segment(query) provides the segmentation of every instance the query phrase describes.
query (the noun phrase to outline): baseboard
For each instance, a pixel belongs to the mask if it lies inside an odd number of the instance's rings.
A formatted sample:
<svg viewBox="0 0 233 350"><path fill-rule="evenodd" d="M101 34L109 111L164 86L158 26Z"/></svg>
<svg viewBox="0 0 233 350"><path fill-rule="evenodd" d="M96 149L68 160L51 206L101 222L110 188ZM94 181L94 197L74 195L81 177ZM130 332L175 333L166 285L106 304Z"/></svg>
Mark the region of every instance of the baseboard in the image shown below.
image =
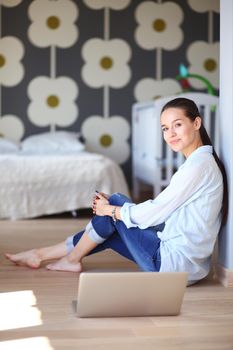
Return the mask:
<svg viewBox="0 0 233 350"><path fill-rule="evenodd" d="M217 264L216 271L217 278L222 285L227 288L233 288L233 270L230 270L219 264Z"/></svg>

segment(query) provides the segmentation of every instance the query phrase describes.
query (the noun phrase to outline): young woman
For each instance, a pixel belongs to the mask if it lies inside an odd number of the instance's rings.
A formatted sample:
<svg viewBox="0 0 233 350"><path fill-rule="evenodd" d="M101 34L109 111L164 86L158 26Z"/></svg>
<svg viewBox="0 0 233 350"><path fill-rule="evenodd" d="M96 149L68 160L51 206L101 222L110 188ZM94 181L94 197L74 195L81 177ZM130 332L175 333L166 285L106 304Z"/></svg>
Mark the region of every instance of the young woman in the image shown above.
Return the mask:
<svg viewBox="0 0 233 350"><path fill-rule="evenodd" d="M54 246L46 247L15 254L6 254L7 258L18 265L24 265L37 269L43 261L50 259L60 259L54 263L47 265L47 269L54 270L80 272L82 268L81 264L83 257L109 248L137 263L143 271L187 271L189 275L189 285L205 277L209 273L211 256L214 248L214 244L221 225L225 223L227 212L227 186L225 170L214 150L203 124L198 108L193 101L185 98L177 98L164 105L161 114L161 125L165 142L176 152L182 152L186 159L173 176L168 187L154 199L138 204L134 204L126 197L117 193L110 196L103 193L96 193L93 202L93 213L96 214L88 224L85 230L70 237L65 241Z"/></svg>

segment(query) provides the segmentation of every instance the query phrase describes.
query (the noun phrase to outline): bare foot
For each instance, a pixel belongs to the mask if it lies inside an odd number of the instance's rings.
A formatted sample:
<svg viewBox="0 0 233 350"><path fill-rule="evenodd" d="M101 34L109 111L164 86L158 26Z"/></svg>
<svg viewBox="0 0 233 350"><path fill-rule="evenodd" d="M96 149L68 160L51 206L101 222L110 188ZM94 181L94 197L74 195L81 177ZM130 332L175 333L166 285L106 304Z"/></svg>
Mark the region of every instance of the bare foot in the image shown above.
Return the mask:
<svg viewBox="0 0 233 350"><path fill-rule="evenodd" d="M62 271L77 272L81 272L82 270L82 266L80 262L76 263L73 263L68 260L67 255L56 262L48 265L45 267L49 270Z"/></svg>
<svg viewBox="0 0 233 350"><path fill-rule="evenodd" d="M31 250L23 252L16 254L10 254L6 253L5 256L8 259L17 265L30 267L35 269L40 267L41 261L36 249L32 249L34 250Z"/></svg>

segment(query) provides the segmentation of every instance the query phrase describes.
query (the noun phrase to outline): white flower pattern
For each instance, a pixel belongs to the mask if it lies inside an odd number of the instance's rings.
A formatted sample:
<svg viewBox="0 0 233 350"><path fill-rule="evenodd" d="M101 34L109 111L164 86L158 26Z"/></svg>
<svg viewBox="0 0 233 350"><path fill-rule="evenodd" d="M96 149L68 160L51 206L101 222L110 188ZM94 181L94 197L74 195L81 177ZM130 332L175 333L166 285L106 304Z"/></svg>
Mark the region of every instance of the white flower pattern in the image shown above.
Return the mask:
<svg viewBox="0 0 233 350"><path fill-rule="evenodd" d="M2 5L6 7L12 7L16 6L22 2L22 0L0 0L0 6Z"/></svg>
<svg viewBox="0 0 233 350"><path fill-rule="evenodd" d="M17 116L13 115L5 115L0 118L0 135L9 139L16 141L20 141L24 134L24 126L22 122Z"/></svg>
<svg viewBox="0 0 233 350"><path fill-rule="evenodd" d="M64 127L71 125L74 123L78 116L78 109L75 100L78 95L78 88L76 83L71 79L67 77L60 77L53 79L44 76L40 76L31 81L28 87L28 94L31 100L28 109L28 116L32 123L40 127L52 125L56 125Z"/></svg>
<svg viewBox="0 0 233 350"><path fill-rule="evenodd" d="M78 37L78 31L77 27L74 22L75 22L78 16L78 10L77 5L73 2L69 0L59 0L55 1L43 0L34 0L29 7L29 16L32 22L33 23L29 26L28 35L30 40L35 46L42 47L47 47L53 45L62 48L66 48L72 46L77 41Z"/></svg>
<svg viewBox="0 0 233 350"><path fill-rule="evenodd" d="M135 34L135 39L138 45L144 49L149 50L157 48L161 48L167 50L173 50L177 48L182 44L183 40L183 33L180 26L183 20L183 12L180 6L174 3L170 2L163 3L159 4L151 1L146 1L137 6L135 16L137 21L139 25L136 29Z"/></svg>
<svg viewBox="0 0 233 350"><path fill-rule="evenodd" d="M188 3L191 8L195 11L201 13L207 12L209 11L213 11L218 13L220 10L220 1L218 0L204 0L206 1L200 0L188 0Z"/></svg>
<svg viewBox="0 0 233 350"><path fill-rule="evenodd" d="M121 10L126 8L129 4L131 0L92 0L84 0L84 3L89 7L96 10L102 9L106 7L107 7L113 10Z"/></svg>
<svg viewBox="0 0 233 350"><path fill-rule="evenodd" d="M24 68L21 62L20 62L24 54L24 47L21 41L17 38L9 36L7 36L0 39L0 84L9 87L17 85L23 78L24 74Z"/></svg>
<svg viewBox="0 0 233 350"><path fill-rule="evenodd" d="M177 94L181 92L181 88L179 83L176 80L168 78L161 80L157 80L150 78L146 78L141 80L136 84L134 91L134 94L137 101L142 102L150 101L158 98L161 97Z"/></svg>
<svg viewBox="0 0 233 350"><path fill-rule="evenodd" d="M82 125L81 132L85 139L87 150L103 154L103 155L107 156L115 161L119 164L123 164L128 160L130 153L130 149L127 140L130 134L130 128L128 123L123 117L119 116L112 116L109 118L104 118L100 116L92 116L87 118Z"/></svg>
<svg viewBox="0 0 233 350"><path fill-rule="evenodd" d="M96 38L87 41L84 45L82 49L82 55L86 63L85 64L82 69L82 77L85 83L89 86L95 88L99 88L105 86L109 86L113 88L119 88L125 86L129 81L131 77L131 71L129 65L127 64L131 56L131 50L129 45L124 41L120 39L104 40Z"/></svg>
<svg viewBox="0 0 233 350"><path fill-rule="evenodd" d="M189 46L187 50L187 58L190 64L189 69L189 74L197 74L202 76L208 80L215 88L219 88L219 42L213 43L209 43L202 41L196 41ZM198 89L202 89L207 88L203 84L203 82L197 79L189 78L189 82L193 87Z"/></svg>

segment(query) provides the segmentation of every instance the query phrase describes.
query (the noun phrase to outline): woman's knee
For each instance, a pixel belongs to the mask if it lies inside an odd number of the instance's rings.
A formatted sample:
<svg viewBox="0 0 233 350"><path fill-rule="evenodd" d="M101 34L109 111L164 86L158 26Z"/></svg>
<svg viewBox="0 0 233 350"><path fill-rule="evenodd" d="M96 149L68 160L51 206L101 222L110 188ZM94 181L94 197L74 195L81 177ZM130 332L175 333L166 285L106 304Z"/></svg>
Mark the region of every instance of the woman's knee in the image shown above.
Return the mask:
<svg viewBox="0 0 233 350"><path fill-rule="evenodd" d="M131 199L124 195L120 193L115 193L111 195L109 199L109 204L112 205L121 206L125 203L130 203L132 202Z"/></svg>
<svg viewBox="0 0 233 350"><path fill-rule="evenodd" d="M103 238L107 238L114 232L115 228L113 224L112 218L109 216L97 216L97 215L93 217L91 221L92 225L93 228L96 233Z"/></svg>

